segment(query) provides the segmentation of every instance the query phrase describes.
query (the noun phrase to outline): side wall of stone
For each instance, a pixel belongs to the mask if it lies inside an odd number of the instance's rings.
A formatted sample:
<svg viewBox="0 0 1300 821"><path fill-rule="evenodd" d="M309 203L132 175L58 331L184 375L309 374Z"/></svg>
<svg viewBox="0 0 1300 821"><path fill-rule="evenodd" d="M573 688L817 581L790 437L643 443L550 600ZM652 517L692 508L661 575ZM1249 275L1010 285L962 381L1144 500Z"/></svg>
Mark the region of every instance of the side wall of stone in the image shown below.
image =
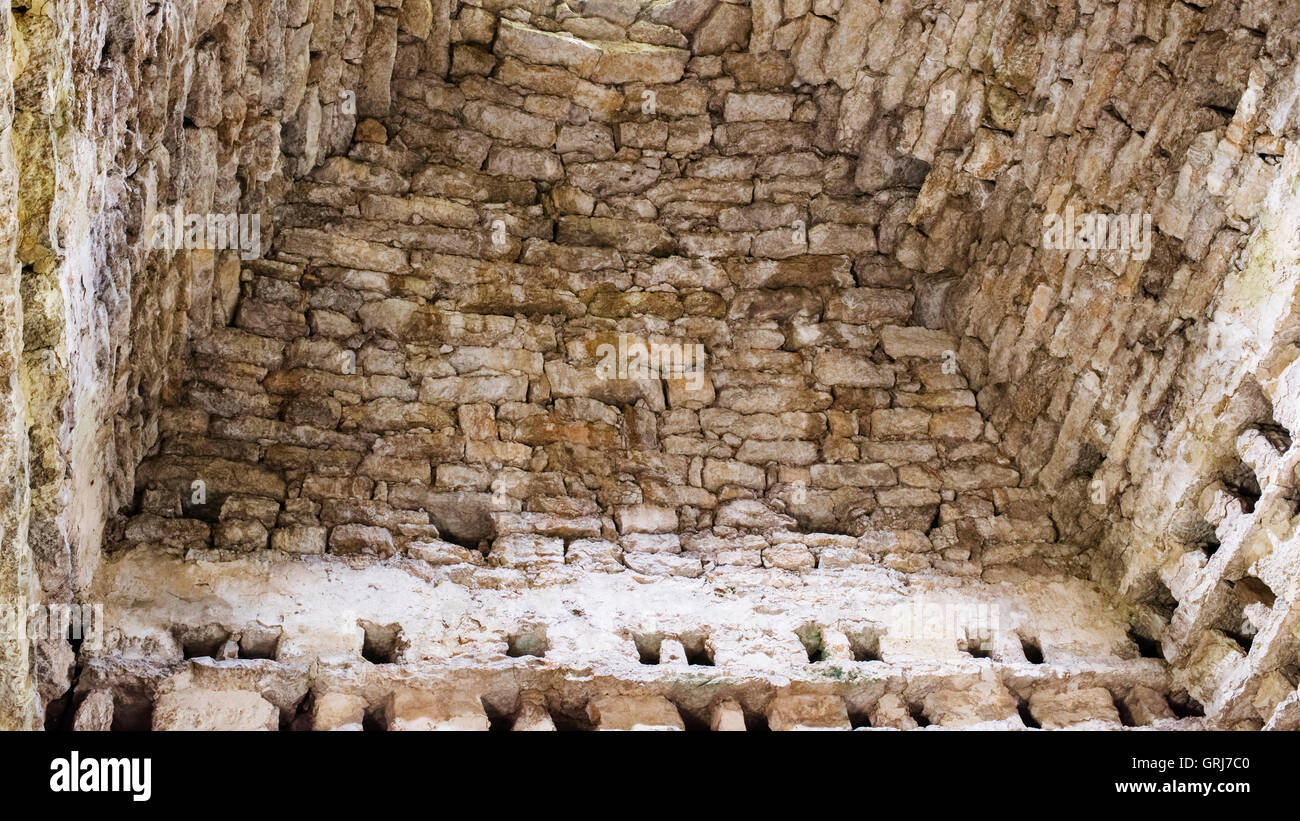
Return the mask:
<svg viewBox="0 0 1300 821"><path fill-rule="evenodd" d="M1091 545L1092 575L1134 608L1134 626L1179 667L1206 656L1185 678L1208 708L1221 709L1230 690L1238 719L1266 722L1279 697L1248 707L1263 673L1282 671L1294 687L1299 661L1289 615L1299 580L1294 568L1294 513L1271 508L1278 481L1294 489L1296 476L1267 476L1242 459L1237 439L1246 431L1262 431L1282 462L1298 429L1285 371L1295 358L1296 249L1289 227L1294 223L1297 10L1293 3L1052 4L1043 18L1024 3L1011 13L1025 16L1012 45L1021 55L997 89L1006 114L1006 163L987 188L975 188L966 154L937 158L918 197L914 225L937 226L945 212L981 202L984 216L944 308L945 326L963 338L962 361L987 415L1026 481L1053 499L1052 516L1066 538ZM1149 248L1091 253L1083 248L1048 248L1044 219L1075 214L1130 215L1151 220ZM1217 482L1248 506L1263 492L1274 540L1239 552L1240 536L1216 533L1197 502ZM1266 574L1270 608L1243 615L1257 601L1245 589Z"/></svg>
<svg viewBox="0 0 1300 821"><path fill-rule="evenodd" d="M14 134L15 100L14 96L15 38L13 22L7 10L0 14L0 200L5 204L0 210L0 384L4 385L0 402L0 601L6 609L0 617L0 729L25 729L33 727L37 716L32 649L22 630L17 628L17 614L24 612L34 593L32 558L27 537L28 510L27 457L24 412L26 404L22 382L22 348L23 309L21 293L22 270L16 254L19 231L18 191L19 177Z"/></svg>
<svg viewBox="0 0 1300 821"><path fill-rule="evenodd" d="M28 485L7 535L25 544L39 588L34 605L65 604L82 596L95 572L107 523L118 510L133 506L136 466L158 443L158 411L177 392L188 345L229 320L239 279L238 253L218 244L160 240L158 214L190 216L258 215L265 227L258 241L270 242L268 207L290 179L348 145L359 107L367 105L360 63L376 22L372 3L347 0L171 0L161 3L40 0L6 8L7 75L14 87L4 130L16 172L17 276L23 320L5 324L5 331L21 328L22 361L14 367L24 393L11 404L26 430L10 443L19 468L4 474ZM67 691L75 671L73 653L64 636L35 642L43 706Z"/></svg>
<svg viewBox="0 0 1300 821"><path fill-rule="evenodd" d="M484 550L493 563L529 565L583 561L599 550L599 564L695 576L714 564L820 566L859 562L972 576L992 567L1069 568L1078 549L1059 542L1042 500L1021 490L957 365L957 340L938 329L930 281L895 258L923 161L882 168L841 94L858 74L867 5L843 11L835 34L809 13L755 41L751 8L707 3L686 17L685 5L590 4L582 14L546 4L499 14L466 3L452 18L451 63L445 72L409 70L398 49L390 114L361 122L348 156L332 158L286 193L270 259L246 263L233 325L196 341L183 395L164 419L162 449L142 467L139 511L125 523L121 543L194 551L392 554L414 552L448 562L473 559L447 542ZM852 549L826 552L796 531L844 535ZM691 373L671 374L663 356Z"/></svg>

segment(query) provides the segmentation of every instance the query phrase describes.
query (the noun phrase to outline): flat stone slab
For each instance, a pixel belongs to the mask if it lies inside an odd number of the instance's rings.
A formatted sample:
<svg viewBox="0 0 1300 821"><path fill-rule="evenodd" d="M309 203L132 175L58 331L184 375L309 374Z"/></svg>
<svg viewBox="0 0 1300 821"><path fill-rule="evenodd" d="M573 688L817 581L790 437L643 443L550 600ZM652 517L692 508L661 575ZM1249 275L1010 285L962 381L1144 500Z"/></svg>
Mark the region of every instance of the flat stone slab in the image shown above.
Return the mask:
<svg viewBox="0 0 1300 821"><path fill-rule="evenodd" d="M593 699L588 706L588 716L599 730L652 730L681 731L685 729L681 715L673 704L662 696L649 695L645 696L607 696Z"/></svg>
<svg viewBox="0 0 1300 821"><path fill-rule="evenodd" d="M154 731L226 730L239 731L261 730L274 731L279 729L279 710L256 692L240 691L186 690L163 694L155 703L152 724Z"/></svg>

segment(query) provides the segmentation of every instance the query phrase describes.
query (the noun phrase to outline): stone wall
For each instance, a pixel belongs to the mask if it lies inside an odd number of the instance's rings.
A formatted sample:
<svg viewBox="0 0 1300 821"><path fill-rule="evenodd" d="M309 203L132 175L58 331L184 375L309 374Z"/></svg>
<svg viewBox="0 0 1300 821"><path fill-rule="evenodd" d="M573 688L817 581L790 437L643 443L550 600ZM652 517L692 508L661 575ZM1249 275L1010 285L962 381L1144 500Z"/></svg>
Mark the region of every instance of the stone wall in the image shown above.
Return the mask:
<svg viewBox="0 0 1300 821"><path fill-rule="evenodd" d="M1184 4L1054 4L1056 13L1017 30L1018 71L1001 76L1009 102L1005 164L987 186L973 187L968 159L959 151L936 159L918 196L918 228L981 205L984 215L944 304L945 327L962 336L962 367L1025 482L1052 498L1051 514L1065 539L1091 544L1091 575L1134 605L1134 628L1181 668L1198 700L1247 722L1267 722L1280 698L1293 690L1300 660L1291 612L1297 588L1293 495L1298 482L1288 468L1257 474L1239 454L1239 436L1268 443L1273 455L1258 450L1251 459L1289 464L1295 400L1283 373L1295 356L1296 247L1294 239L1296 7L1284 2ZM1151 256L1054 250L1043 243L1043 219L1067 208L1082 213L1151 215L1153 226ZM1256 524L1274 535L1264 540L1215 531L1198 506L1206 487L1229 487L1244 511L1270 482L1276 486L1255 509ZM1253 704L1257 687L1277 676L1267 697ZM1220 541L1231 546L1206 564Z"/></svg>
<svg viewBox="0 0 1300 821"><path fill-rule="evenodd" d="M246 265L232 325L195 342L181 400L163 418L161 450L140 468L140 512L125 523L122 541L188 550L419 554L445 561L479 560L462 548L481 550L494 564L529 565L586 560L694 576L718 564L807 568L879 561L904 572L931 568L966 577L996 565L1066 568L1077 547L1058 543L1042 499L1022 490L957 365L957 339L919 322L934 310L926 283L891 256L909 204L903 180L863 179L863 165L838 146L852 143L827 70L841 76L840 54L807 64L774 48L744 50L751 24L745 8L722 4L674 27L654 21L668 11L589 3L584 16L534 9L529 24L464 5L453 21L450 77L395 69L391 114L362 121L347 157L334 157L284 194L271 255ZM852 551L827 550L798 531L849 535ZM698 369L675 375L658 366L662 350ZM635 346L651 348L652 372L638 378ZM864 23L849 15L839 43ZM749 534L742 550L728 541Z"/></svg>
<svg viewBox="0 0 1300 821"><path fill-rule="evenodd" d="M4 37L13 102L0 107L17 213L0 215L0 241L14 237L8 310L22 316L4 452L28 480L5 500L0 566L6 591L66 602L88 591L103 545L194 567L299 558L367 567L387 559L448 573L503 571L511 586L569 582L572 570L708 578L752 568L773 583L883 566L898 576L978 584L1074 573L1114 592L1137 651L1171 662L1179 703L1198 702L1225 726L1284 726L1298 719L1296 458L1295 183L1296 10L1284 0L1118 3L1095 0L722 0L519 0L190 0L153 6L62 1L23 5ZM1043 221L1066 211L1152 217L1150 256L1047 248ZM155 216L259 215L261 255L154 248ZM71 648L57 640L36 645L45 702L67 693L74 672ZM703 366L699 373L640 375L618 354L641 343ZM21 642L4 647L5 686L24 693L32 662Z"/></svg>
<svg viewBox="0 0 1300 821"><path fill-rule="evenodd" d="M4 149L14 162L4 163L14 230L0 233L16 258L4 266L16 292L5 327L20 336L21 360L13 365L11 409L26 432L7 437L16 467L3 473L17 482L5 539L14 539L13 561L4 561L6 584L30 585L30 597L5 597L20 614L30 605L66 604L84 596L98 564L106 526L119 509L133 505L135 467L157 444L158 410L178 390L189 341L226 322L239 272L228 253L151 248L149 230L158 211L178 208L184 213L260 213L287 178L313 166L326 152L346 147L354 126L360 51L353 41L370 30L370 21L354 3L194 0L156 4L43 0L16 5L4 14L5 48ZM65 640L37 641L35 661L47 704L69 689L74 654ZM5 682L30 675L33 661L18 641L5 651Z"/></svg>
<svg viewBox="0 0 1300 821"><path fill-rule="evenodd" d="M0 600L23 607L33 596L33 563L27 541L28 497L26 482L27 448L23 415L25 401L21 387L22 327L21 270L17 264L16 251L19 232L18 211L11 204L16 202L19 177L14 140L13 52L14 32L9 14L0 15L0 194L7 205L0 210L0 332L0 373L5 387L0 412L4 432L0 432L0 530ZM30 645L23 636L7 633L0 638L0 728L29 727L35 723L36 702Z"/></svg>

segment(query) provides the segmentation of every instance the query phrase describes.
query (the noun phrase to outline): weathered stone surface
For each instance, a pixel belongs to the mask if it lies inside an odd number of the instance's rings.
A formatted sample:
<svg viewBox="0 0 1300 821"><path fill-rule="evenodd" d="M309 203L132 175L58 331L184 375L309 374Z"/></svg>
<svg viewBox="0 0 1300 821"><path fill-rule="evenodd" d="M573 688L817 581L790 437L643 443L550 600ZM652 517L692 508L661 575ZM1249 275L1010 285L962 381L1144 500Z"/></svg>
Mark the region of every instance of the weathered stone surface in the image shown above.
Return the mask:
<svg viewBox="0 0 1300 821"><path fill-rule="evenodd" d="M367 704L365 700L359 696L343 693L330 692L318 696L313 705L313 717L312 730L362 731Z"/></svg>
<svg viewBox="0 0 1300 821"><path fill-rule="evenodd" d="M787 695L774 698L767 708L768 725L771 730L778 731L805 730L840 730L849 729L850 723L843 700L833 696L795 695Z"/></svg>
<svg viewBox="0 0 1300 821"><path fill-rule="evenodd" d="M583 76L590 74L600 60L601 51L597 46L567 33L541 31L507 19L501 19L493 48L496 54L516 57L531 63L564 66Z"/></svg>
<svg viewBox="0 0 1300 821"><path fill-rule="evenodd" d="M872 727L889 728L904 730L915 729L917 724L901 697L894 693L885 693L872 707L869 713L869 719Z"/></svg>
<svg viewBox="0 0 1300 821"><path fill-rule="evenodd" d="M622 43L612 42L603 44L597 63L587 78L597 83L608 84L619 84L637 82L653 84L660 83L674 83L681 78L690 55L686 50L639 43Z"/></svg>
<svg viewBox="0 0 1300 821"><path fill-rule="evenodd" d="M112 723L114 712L114 703L112 693L106 690L97 690L87 695L78 708L74 721L74 731L108 731L112 729Z"/></svg>
<svg viewBox="0 0 1300 821"><path fill-rule="evenodd" d="M747 43L751 25L750 13L744 6L725 2L719 2L694 32L692 40L692 49L695 54L703 55L718 54L731 49L743 50Z"/></svg>
<svg viewBox="0 0 1300 821"><path fill-rule="evenodd" d="M1289 197L1292 20L1266 4L1178 4L1137 15L1104 3L1009 22L974 5L939 13L915 3L803 0L452 4L437 0L200 2L179 25L147 4L17 4L0 41L0 183L0 240L12 274L0 291L8 414L0 423L0 555L0 600L101 600L131 614L107 651L54 638L0 644L0 727L57 726L109 726L307 723L292 670L321 661L314 720L322 726L475 724L582 725L595 698L659 696L669 668L724 667L709 690L671 678L687 723L739 726L769 705L786 725L806 720L787 698L839 698L876 726L1019 726L1003 684L968 673L995 664L1043 726L1295 726L1293 656L1295 436L1300 420ZM986 643L970 630L904 641L902 616L872 636L864 621L902 575L909 590L1017 605L1037 616ZM460 655L487 689L449 707L424 698L446 687L372 676L398 648L418 664ZM515 706L478 658L555 670ZM876 654L903 668L885 679L808 673ZM1084 601L1078 579L1115 598L1059 625L1052 609ZM1051 686L1016 671L1039 647L1050 659ZM745 623L715 609L703 591L735 590ZM1089 247L1075 219L1108 231L1105 247ZM661 592L624 611L616 601L638 588ZM368 590L402 590L389 612ZM412 614L466 605L441 623ZM349 614L343 632L310 609ZM64 98L96 117L63 117ZM1128 630L1164 657L1143 658ZM288 588L307 605L279 606Z"/></svg>
<svg viewBox="0 0 1300 821"><path fill-rule="evenodd" d="M1056 729L1086 723L1119 725L1119 716L1115 708L1110 692L1103 688L1088 688L1070 692L1055 693L1043 691L1035 692L1029 699L1029 711L1044 729Z"/></svg>
<svg viewBox="0 0 1300 821"><path fill-rule="evenodd" d="M552 564L562 564L564 560L564 541L559 538L525 534L509 534L495 538L489 560L492 564L500 566L521 567L528 567Z"/></svg>
<svg viewBox="0 0 1300 821"><path fill-rule="evenodd" d="M338 554L352 554L357 553L384 556L390 555L395 551L391 533L386 528L356 524L344 524L333 528L329 537L330 552Z"/></svg>
<svg viewBox="0 0 1300 821"><path fill-rule="evenodd" d="M944 689L927 695L923 704L923 711L928 720L939 726L959 728L983 725L1008 729L1018 729L1024 725L1016 712L1016 703L1010 692L998 682L983 679L960 690Z"/></svg>
<svg viewBox="0 0 1300 821"><path fill-rule="evenodd" d="M326 528L314 526L279 527L271 532L271 548L289 553L304 554L318 554L325 553L327 533Z"/></svg>
<svg viewBox="0 0 1300 821"><path fill-rule="evenodd" d="M235 731L273 731L279 729L279 710L256 692L246 691L183 690L162 695L153 706L152 730L159 731L230 730Z"/></svg>
<svg viewBox="0 0 1300 821"><path fill-rule="evenodd" d="M666 699L660 696L609 696L594 700L588 707L588 715L592 723L600 730L685 730L684 723L676 708Z"/></svg>
<svg viewBox="0 0 1300 821"><path fill-rule="evenodd" d="M842 385L851 387L878 388L891 388L894 383L894 372L873 362L867 357L840 350L829 350L819 354L813 364L813 372L819 381L827 385Z"/></svg>
<svg viewBox="0 0 1300 821"><path fill-rule="evenodd" d="M487 731L489 727L488 719L479 700L470 694L461 692L432 694L407 687L394 692L386 708L388 729L394 731Z"/></svg>
<svg viewBox="0 0 1300 821"><path fill-rule="evenodd" d="M957 341L947 334L922 328L912 327L902 327L890 325L881 329L881 343L886 353L895 358L914 356L932 358L942 358L948 350L955 352L957 348Z"/></svg>

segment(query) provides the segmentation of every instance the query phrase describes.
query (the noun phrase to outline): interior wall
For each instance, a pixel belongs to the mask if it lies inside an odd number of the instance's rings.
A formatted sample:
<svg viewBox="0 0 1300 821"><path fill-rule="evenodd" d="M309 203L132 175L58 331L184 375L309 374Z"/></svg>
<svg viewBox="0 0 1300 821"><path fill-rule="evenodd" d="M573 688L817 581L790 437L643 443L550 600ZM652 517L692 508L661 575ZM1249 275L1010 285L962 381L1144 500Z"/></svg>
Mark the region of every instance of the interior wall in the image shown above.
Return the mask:
<svg viewBox="0 0 1300 821"><path fill-rule="evenodd" d="M893 259L919 160L893 180L862 172L837 97L841 90L823 69L841 54L803 65L775 47L750 48L750 20L743 8L723 4L676 28L653 23L625 4L571 19L547 7L528 25L466 5L456 16L449 78L429 71L395 79L392 114L360 123L355 144L286 192L268 260L249 262L232 324L196 344L182 397L167 413L161 451L140 469L141 508L126 524L122 547L166 545L176 551L406 554L465 560L477 549L498 565L562 564L575 543L617 566L691 576L722 565L813 567L819 551L791 544L783 558L757 532L786 528L875 539L851 560L972 577L997 567L1068 569L1078 548L1056 543L1054 527L1001 453L957 364L957 339L923 324L935 320L929 279ZM746 548L729 552L719 541L739 533L757 536ZM595 31L586 40L553 28Z"/></svg>
<svg viewBox="0 0 1300 821"><path fill-rule="evenodd" d="M22 300L20 292L21 270L16 257L19 230L17 202L19 177L14 138L14 68L15 34L12 20L7 10L0 17L0 193L6 206L0 210L0 343L3 347L0 363L4 389L0 409L3 431L0 435L0 601L13 610L5 613L5 633L0 639L0 728L32 727L36 716L31 646L21 633L15 634L11 627L34 594L32 559L27 538L28 503L27 472L27 449L23 413L25 401L21 380L22 364Z"/></svg>
<svg viewBox="0 0 1300 821"><path fill-rule="evenodd" d="M508 11L509 27L576 32L578 41L617 38L612 25L669 49L688 49L706 101L669 96L686 135L707 116L713 142L760 140L758 127L728 121L726 100L739 71L798 103L770 153L833 155L819 181L875 203L875 248L910 279L910 323L957 337L957 361L1023 491L1049 500L1056 541L1088 549L1094 578L1127 596L1137 624L1160 638L1206 702L1232 691L1236 714L1261 724L1292 688L1295 582L1287 500L1287 449L1257 460L1242 431L1294 432L1291 214L1297 12L1283 0L1205 3L993 2L674 2L645 7L600 2L567 17L549 4ZM229 253L152 253L140 239L158 209L262 214L269 248L272 201L349 208L354 201L311 202L311 191L359 184L339 177L294 188L285 181L350 148L358 114L383 119L407 146L472 163L484 130L513 127L514 111L546 117L555 96L598 111L605 95L566 76L601 85L588 50L542 49L563 59L556 87L501 90L502 74L548 42L525 32L502 40L495 5L349 0L188 0L158 4L54 0L14 4L5 21L0 181L16 192L0 220L0 247L11 247L3 337L10 353L7 492L0 577L13 601L75 601L95 573L106 522L138 510L136 466L166 442L159 409L180 404L189 341L238 322L237 301L261 281ZM1044 215L1073 210L1152 214L1156 233L1150 261L1041 249ZM47 702L66 691L76 667L66 642L3 644L9 724L37 721L30 687L38 659ZM1201 492L1221 480L1238 498L1251 460L1274 467L1254 472L1264 512L1230 542L1200 511ZM1246 654L1220 644L1219 614L1240 615L1223 594L1245 578L1263 578L1275 601ZM658 135L636 125L653 61L618 79L614 151ZM476 89L480 106L421 88L420 73ZM495 171L531 180L536 156L498 150ZM615 222L605 237L570 220L575 246L634 242ZM1229 550L1202 564L1193 558L1208 526ZM641 206L608 189L600 196L627 210L565 216L618 219ZM403 162L371 143L354 161ZM1186 608L1167 609L1174 589L1200 587ZM776 183L768 187L774 202L813 195ZM532 135L506 131L493 138L533 151ZM507 218L507 234L523 249L528 223ZM897 282L863 283L852 266L853 288L897 287ZM286 224L311 213L288 210Z"/></svg>
<svg viewBox="0 0 1300 821"><path fill-rule="evenodd" d="M7 78L14 91L6 100L5 138L15 162L4 166L16 195L10 200L16 300L12 303L21 346L9 403L26 432L11 443L18 481L12 506L14 547L9 583L30 586L31 596L15 613L81 602L98 565L106 527L119 510L133 506L136 466L157 444L157 411L177 389L189 340L228 320L239 277L237 252L153 246L149 231L159 210L195 214L261 214L284 180L347 145L355 119L358 65L371 24L369 9L350 2L183 0L163 3L36 0L6 7ZM76 671L73 652L66 639L36 640L34 658L13 641L5 680L22 681L36 666L42 698L13 701L40 705L13 722L38 721L42 706L66 692Z"/></svg>
<svg viewBox="0 0 1300 821"><path fill-rule="evenodd" d="M1296 671L1294 626L1286 614L1296 586L1295 572L1281 570L1295 550L1290 504L1272 507L1278 484L1295 487L1286 469L1258 479L1243 466L1241 433L1263 428L1274 443L1268 462L1288 464L1294 401L1278 379L1294 356L1295 245L1288 228L1295 220L1295 6L1287 3L1121 4L1039 5L1045 26L1020 28L1016 46L1038 70L1013 79L1015 127L1009 130L1010 162L985 193L984 218L944 313L948 328L965 335L965 360L981 403L1025 479L1053 499L1052 515L1064 537L1091 544L1092 575L1133 606L1133 621L1192 682L1195 696L1218 708L1231 701L1239 718L1266 721L1280 695L1269 695L1257 708L1246 706L1264 673L1285 669L1290 691ZM1074 212L1151 216L1151 255L1047 248L1044 219ZM1199 509L1204 489L1222 480L1247 497L1274 483L1255 517L1274 530L1267 544L1215 530ZM1275 609L1244 618L1240 580L1263 572L1278 597ZM941 203L961 194L936 164L919 197ZM1265 648L1230 642L1223 633L1275 635Z"/></svg>

